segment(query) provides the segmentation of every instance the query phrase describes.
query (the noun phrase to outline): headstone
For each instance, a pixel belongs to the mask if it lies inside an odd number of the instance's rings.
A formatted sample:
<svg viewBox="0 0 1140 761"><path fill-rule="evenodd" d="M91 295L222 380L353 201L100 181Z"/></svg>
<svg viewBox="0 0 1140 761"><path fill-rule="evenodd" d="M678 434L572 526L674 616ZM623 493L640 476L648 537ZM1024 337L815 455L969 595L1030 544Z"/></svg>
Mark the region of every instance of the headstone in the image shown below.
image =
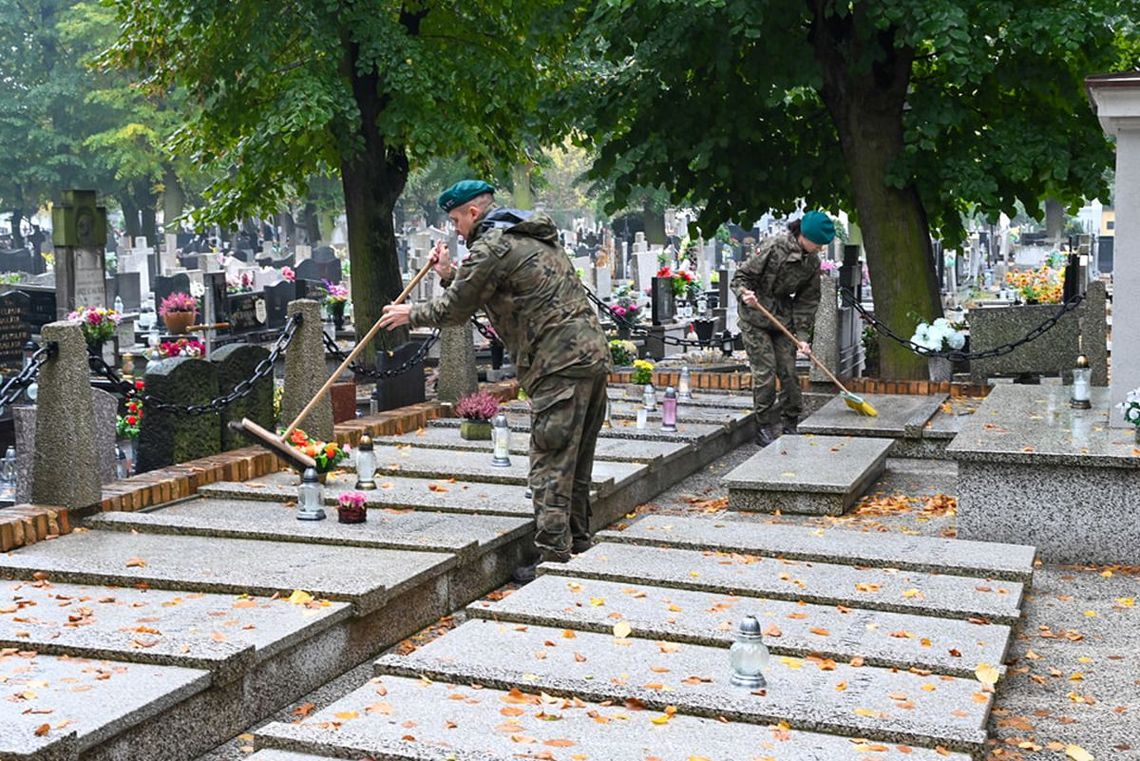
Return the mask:
<svg viewBox="0 0 1140 761"><path fill-rule="evenodd" d="M612 295L612 282L611 273L608 265L595 267L595 279L597 296L603 300L609 299Z"/></svg>
<svg viewBox="0 0 1140 761"><path fill-rule="evenodd" d="M141 295L145 292L141 287L143 274L139 272L126 272L120 271L114 276L116 293L123 301L124 308L129 311L138 311L141 307Z"/></svg>
<svg viewBox="0 0 1140 761"><path fill-rule="evenodd" d="M286 321L288 305L291 301L304 297L303 284L283 280L275 285L265 288L264 293L266 305L267 327L276 329L283 327Z"/></svg>
<svg viewBox="0 0 1140 761"><path fill-rule="evenodd" d="M0 251L0 272L15 272L34 273L33 260L33 255L31 251L25 248L10 250Z"/></svg>
<svg viewBox="0 0 1140 761"><path fill-rule="evenodd" d="M89 389L88 350L78 322L57 322L44 325L42 335L44 342L55 342L58 348L56 354L41 366L39 373L31 500L37 504L57 505L71 509L85 507L101 502L101 493L97 449L99 440L92 399Z"/></svg>
<svg viewBox="0 0 1140 761"><path fill-rule="evenodd" d="M226 320L230 325L230 331L234 333L246 332L266 328L268 315L266 301L263 295L259 293L244 293L226 296Z"/></svg>
<svg viewBox="0 0 1140 761"><path fill-rule="evenodd" d="M302 262L310 258L312 249L309 245L299 244L295 246L295 261L298 265Z"/></svg>
<svg viewBox="0 0 1140 761"><path fill-rule="evenodd" d="M145 253L132 250L121 253L118 262L118 274L136 274L138 281L137 289L140 295L151 292L150 263Z"/></svg>
<svg viewBox="0 0 1140 761"><path fill-rule="evenodd" d="M388 410L419 403L425 401L426 395L424 366L422 362L392 377L376 379L375 389L378 411ZM377 352L377 370L395 369L412 358L420 348L421 341L409 341L396 348L391 354L384 352Z"/></svg>
<svg viewBox="0 0 1140 761"><path fill-rule="evenodd" d="M454 403L462 397L472 393L478 389L478 377L475 359L474 342L471 327L465 323L459 326L443 327L440 333L440 370L437 388L437 398L442 402Z"/></svg>
<svg viewBox="0 0 1140 761"><path fill-rule="evenodd" d="M254 275L254 280L253 287L255 291L263 291L267 288L282 282L284 279L282 275L278 270L270 268L258 269Z"/></svg>
<svg viewBox="0 0 1140 761"><path fill-rule="evenodd" d="M19 371L24 363L23 347L31 338L31 327L28 321L30 299L28 295L19 291L8 291L0 295L0 370L6 375Z"/></svg>
<svg viewBox="0 0 1140 761"><path fill-rule="evenodd" d="M163 299L175 292L190 293L190 279L188 274L184 273L180 273L170 276L161 275L156 277L153 286L155 312L157 314Z"/></svg>
<svg viewBox="0 0 1140 761"><path fill-rule="evenodd" d="M222 413L222 450L229 450L245 446L250 442L243 436L229 429L228 422L247 418L270 430L274 429L273 398L274 389L273 374L271 371L267 376L254 383L249 394L225 408ZM269 350L259 346L248 344L230 344L214 351L208 360L217 367L219 389L221 394L226 394L244 380L253 376L258 364L270 356Z"/></svg>
<svg viewBox="0 0 1140 761"><path fill-rule="evenodd" d="M81 306L106 306L106 299L104 261L103 248L72 247L58 247L56 253L57 315L62 318L69 312Z"/></svg>
<svg viewBox="0 0 1140 761"><path fill-rule="evenodd" d="M657 271L657 258L654 254L646 252L639 252L634 255L633 263L635 270L635 275L636 289L641 292L644 292L651 287L651 282Z"/></svg>
<svg viewBox="0 0 1140 761"><path fill-rule="evenodd" d="M282 421L287 425L298 415L327 380L325 353L319 304L311 299L298 299L288 306L288 315L301 314L303 322L299 327L286 354L285 381L281 410ZM333 437L333 419L331 398L326 394L300 423L300 427L312 437L327 441Z"/></svg>
<svg viewBox="0 0 1140 761"><path fill-rule="evenodd" d="M164 409L152 403L147 403L141 423L138 441L137 470L141 473L198 458L218 454L221 450L221 419L215 414L190 415L180 411ZM219 396L218 371L214 364L205 360L185 357L163 359L147 371L145 381L147 394L165 402L180 405L204 404Z"/></svg>
<svg viewBox="0 0 1140 761"><path fill-rule="evenodd" d="M675 299L671 278L659 278L653 277L651 281L652 321L653 325L662 325L673 321L675 313Z"/></svg>
<svg viewBox="0 0 1140 761"><path fill-rule="evenodd" d="M341 282L341 263L335 256L332 260L318 261L315 257L301 261L295 269L296 278L312 280L319 282L325 280L335 283Z"/></svg>
<svg viewBox="0 0 1140 761"><path fill-rule="evenodd" d="M56 320L57 306L56 292L54 286L37 286L21 285L19 291L29 296L29 305L27 318L33 333L40 332L43 326Z"/></svg>

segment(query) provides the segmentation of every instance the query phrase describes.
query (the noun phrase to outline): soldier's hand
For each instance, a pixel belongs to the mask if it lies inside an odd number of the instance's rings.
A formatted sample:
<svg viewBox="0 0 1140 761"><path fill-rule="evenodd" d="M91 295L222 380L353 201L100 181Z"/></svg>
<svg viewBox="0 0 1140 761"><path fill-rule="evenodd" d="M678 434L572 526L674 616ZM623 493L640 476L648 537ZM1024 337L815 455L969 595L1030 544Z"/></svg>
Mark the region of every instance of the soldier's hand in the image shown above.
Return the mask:
<svg viewBox="0 0 1140 761"><path fill-rule="evenodd" d="M800 352L806 355L811 355L811 348L809 343L804 341L800 341L797 347Z"/></svg>
<svg viewBox="0 0 1140 761"><path fill-rule="evenodd" d="M744 304L749 307L754 308L757 306L758 302L756 295L752 290L744 289L741 293L741 299Z"/></svg>
<svg viewBox="0 0 1140 761"><path fill-rule="evenodd" d="M411 305L405 304L390 304L383 307L382 312L382 316L379 321L380 326L390 331L409 323L410 317Z"/></svg>
<svg viewBox="0 0 1140 761"><path fill-rule="evenodd" d="M452 263L446 247L441 239L436 243L429 257L429 262L442 280L446 281L451 278L452 268Z"/></svg>

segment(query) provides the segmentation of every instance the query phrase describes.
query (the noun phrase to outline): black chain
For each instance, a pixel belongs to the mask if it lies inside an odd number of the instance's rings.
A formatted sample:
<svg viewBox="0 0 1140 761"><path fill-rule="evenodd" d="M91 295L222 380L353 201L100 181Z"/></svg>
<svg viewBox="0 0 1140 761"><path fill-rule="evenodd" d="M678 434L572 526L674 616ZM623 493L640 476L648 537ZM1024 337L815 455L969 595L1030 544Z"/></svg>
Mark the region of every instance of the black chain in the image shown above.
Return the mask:
<svg viewBox="0 0 1140 761"><path fill-rule="evenodd" d="M159 410L192 416L209 413L218 414L225 408L250 394L257 383L273 373L276 362L286 352L302 321L301 314L295 314L289 317L270 354L256 366L252 375L237 383L231 391L206 403L183 405L164 401L150 394L142 394L141 398L147 410ZM140 396L134 384L124 379L99 356L90 356L89 361L93 370L108 379L119 392L128 398Z"/></svg>
<svg viewBox="0 0 1140 761"><path fill-rule="evenodd" d="M1084 300L1086 294L1077 294L1067 302L1063 303L1058 310L1022 337L1012 342L978 352L967 352L960 350L931 350L921 346L897 334L864 308L850 287L841 287L844 304L853 308L859 313L863 320L869 323L878 331L917 354L929 357L944 357L956 362L991 358L1003 356L1036 339L1055 326L1064 315L1073 310Z"/></svg>
<svg viewBox="0 0 1140 761"><path fill-rule="evenodd" d="M476 315L472 315L471 322L479 333L493 345L498 345L502 347L503 343L491 326L483 324Z"/></svg>
<svg viewBox="0 0 1140 761"><path fill-rule="evenodd" d="M608 315L619 328L629 329L631 337L648 338L652 336L648 328L614 312L611 306L602 301L590 288L583 286L588 299ZM665 345L672 345L684 347L691 347L706 348L716 343L721 343L726 339L722 337L712 337L707 341L687 339L664 335L651 337ZM738 333L731 336L734 342L742 335Z"/></svg>
<svg viewBox="0 0 1140 761"><path fill-rule="evenodd" d="M22 369L0 387L0 411L4 410L22 394L27 386L31 385L35 380L41 367L49 358L54 357L58 350L58 344L54 342L48 342L33 352ZM33 342L28 342L33 346Z"/></svg>
<svg viewBox="0 0 1140 761"><path fill-rule="evenodd" d="M428 353L439 337L439 329L435 329L428 338L422 342L413 355L396 367L388 368L381 370L365 367L354 361L348 367L357 375L373 379L386 379L398 376L410 370L424 361ZM343 362L348 356L327 333L322 333L327 355Z"/></svg>

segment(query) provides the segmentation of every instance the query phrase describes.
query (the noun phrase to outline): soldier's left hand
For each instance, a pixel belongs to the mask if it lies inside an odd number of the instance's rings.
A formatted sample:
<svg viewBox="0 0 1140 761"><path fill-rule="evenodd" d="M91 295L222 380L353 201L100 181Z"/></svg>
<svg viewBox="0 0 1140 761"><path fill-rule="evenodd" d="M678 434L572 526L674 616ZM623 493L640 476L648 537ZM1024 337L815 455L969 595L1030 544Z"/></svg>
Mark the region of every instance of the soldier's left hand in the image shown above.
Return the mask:
<svg viewBox="0 0 1140 761"><path fill-rule="evenodd" d="M797 349L802 353L806 355L811 355L811 348L809 343L804 341L799 341Z"/></svg>
<svg viewBox="0 0 1140 761"><path fill-rule="evenodd" d="M408 324L410 320L410 313L412 306L405 304L390 304L383 307L382 311L383 313L379 321L380 326L388 330L391 330Z"/></svg>

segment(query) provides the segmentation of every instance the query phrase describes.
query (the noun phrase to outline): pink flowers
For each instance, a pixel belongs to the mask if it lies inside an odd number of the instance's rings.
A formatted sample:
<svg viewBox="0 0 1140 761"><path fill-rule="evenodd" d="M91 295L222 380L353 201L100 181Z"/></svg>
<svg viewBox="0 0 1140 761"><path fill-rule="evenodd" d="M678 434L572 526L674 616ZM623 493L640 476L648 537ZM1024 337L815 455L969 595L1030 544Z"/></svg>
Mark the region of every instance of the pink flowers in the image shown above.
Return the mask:
<svg viewBox="0 0 1140 761"><path fill-rule="evenodd" d="M281 270L281 274L283 279L289 282L295 282L296 278L295 272L292 268L288 266L284 266Z"/></svg>
<svg viewBox="0 0 1140 761"><path fill-rule="evenodd" d="M197 304L197 300L189 294L175 291L163 299L160 304L159 311L160 316L164 317L171 312L186 312L197 313L198 309Z"/></svg>
<svg viewBox="0 0 1140 761"><path fill-rule="evenodd" d="M636 319L639 307L635 304L631 303L625 306L619 304L610 308L613 314L621 318Z"/></svg>
<svg viewBox="0 0 1140 761"><path fill-rule="evenodd" d="M116 329L121 320L121 315L116 310L103 307L89 307L83 306L69 313L66 319L80 322L80 327L86 341L93 344L98 344L114 337Z"/></svg>
<svg viewBox="0 0 1140 761"><path fill-rule="evenodd" d="M461 398L456 404L455 411L458 416L470 420L485 421L490 419L498 412L499 402L495 397L486 392L477 392Z"/></svg>
<svg viewBox="0 0 1140 761"><path fill-rule="evenodd" d="M838 267L835 262L830 260L824 259L821 262L820 268L821 272L825 272L828 273L836 271Z"/></svg>
<svg viewBox="0 0 1140 761"><path fill-rule="evenodd" d="M330 305L347 301L349 296L348 288L342 284L336 284L324 279L323 284L325 292L325 302Z"/></svg>
<svg viewBox="0 0 1140 761"><path fill-rule="evenodd" d="M176 357L180 356L184 357L199 358L205 355L206 351L206 346L202 341L196 338L181 338L175 341L163 342L159 344L159 353L163 358Z"/></svg>
<svg viewBox="0 0 1140 761"><path fill-rule="evenodd" d="M353 491L340 493L337 498L338 504L342 507L360 509L364 507L366 500L364 493Z"/></svg>

